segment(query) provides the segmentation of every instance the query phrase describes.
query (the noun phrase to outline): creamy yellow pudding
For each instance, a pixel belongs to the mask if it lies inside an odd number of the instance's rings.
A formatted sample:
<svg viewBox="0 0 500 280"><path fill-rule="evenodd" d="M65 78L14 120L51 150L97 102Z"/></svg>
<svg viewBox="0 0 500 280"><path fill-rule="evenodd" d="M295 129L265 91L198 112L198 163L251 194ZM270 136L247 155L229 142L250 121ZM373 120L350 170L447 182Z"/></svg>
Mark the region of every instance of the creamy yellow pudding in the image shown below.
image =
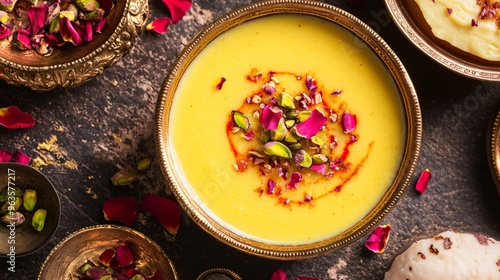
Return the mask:
<svg viewBox="0 0 500 280"><path fill-rule="evenodd" d="M247 238L271 244L308 244L339 234L364 218L380 200L394 179L402 159L407 131L403 106L397 87L382 63L372 51L349 32L328 21L304 15L273 15L247 21L221 34L206 46L187 68L176 89L171 110L168 136L177 171L187 189L203 210L220 224ZM285 127L287 138L280 137L277 128L271 125L276 114L281 116L279 123ZM300 150L309 155L297 156Z"/></svg>
<svg viewBox="0 0 500 280"><path fill-rule="evenodd" d="M464 51L484 59L492 61L500 61L500 2L496 1L474 0L415 0L419 7L426 21L431 28L433 34L438 38L448 42L452 45Z"/></svg>

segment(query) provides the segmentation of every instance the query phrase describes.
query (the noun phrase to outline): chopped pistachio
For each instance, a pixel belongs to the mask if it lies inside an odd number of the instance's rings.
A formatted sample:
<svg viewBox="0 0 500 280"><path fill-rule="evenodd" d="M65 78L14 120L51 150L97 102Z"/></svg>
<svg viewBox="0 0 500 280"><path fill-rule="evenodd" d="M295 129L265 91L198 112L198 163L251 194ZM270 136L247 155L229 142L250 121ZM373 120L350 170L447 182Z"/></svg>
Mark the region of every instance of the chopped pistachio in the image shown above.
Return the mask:
<svg viewBox="0 0 500 280"><path fill-rule="evenodd" d="M285 108L291 109L295 109L295 106L293 98L291 95L284 92L281 92L278 97L278 105Z"/></svg>
<svg viewBox="0 0 500 280"><path fill-rule="evenodd" d="M4 11L0 10L0 23L4 24L7 23L7 22L9 18L8 13Z"/></svg>
<svg viewBox="0 0 500 280"><path fill-rule="evenodd" d="M287 129L283 119L281 119L278 124L278 126L275 130L271 130L270 133L270 139L272 140L279 141L283 140L288 132L288 129Z"/></svg>
<svg viewBox="0 0 500 280"><path fill-rule="evenodd" d="M313 143L319 146L323 146L325 144L325 140L323 138L316 136L315 136L311 137L312 144Z"/></svg>
<svg viewBox="0 0 500 280"><path fill-rule="evenodd" d="M298 116L299 123L300 122L302 122L309 118L311 115L311 111L301 111Z"/></svg>
<svg viewBox="0 0 500 280"><path fill-rule="evenodd" d="M298 150L302 148L302 147L301 143L297 143L299 142L289 145L289 148L293 150Z"/></svg>
<svg viewBox="0 0 500 280"><path fill-rule="evenodd" d="M6 12L12 12L17 1L18 0L0 0L0 10L2 10Z"/></svg>
<svg viewBox="0 0 500 280"><path fill-rule="evenodd" d="M261 96L257 95L253 95L255 96L252 96L251 102L257 104L261 102L262 100Z"/></svg>
<svg viewBox="0 0 500 280"><path fill-rule="evenodd" d="M295 163L303 167L307 168L311 166L312 162L312 160L308 153L305 150L301 149L297 151L294 157L294 159Z"/></svg>
<svg viewBox="0 0 500 280"><path fill-rule="evenodd" d="M248 119L243 113L236 111L232 111L233 119L233 121L237 126L245 131L249 128L250 124L249 120Z"/></svg>
<svg viewBox="0 0 500 280"><path fill-rule="evenodd" d="M86 262L79 267L78 270L80 273L85 274L88 270L94 266L90 261L88 261Z"/></svg>
<svg viewBox="0 0 500 280"><path fill-rule="evenodd" d="M8 195L9 188L6 185L0 192L0 204L1 202L5 202L7 201L9 196ZM17 187L13 187L14 189L14 196L19 197L23 195L23 190L22 190ZM10 192L12 192L12 186L10 189Z"/></svg>
<svg viewBox="0 0 500 280"><path fill-rule="evenodd" d="M58 33L60 30L60 19L59 17L55 17L50 23L49 28L49 33Z"/></svg>
<svg viewBox="0 0 500 280"><path fill-rule="evenodd" d="M299 111L295 110L292 110L286 113L286 117L289 119L294 119L298 118L299 114Z"/></svg>
<svg viewBox="0 0 500 280"><path fill-rule="evenodd" d="M64 18L68 18L70 21L74 21L76 18L77 12L76 12L72 10L65 10L60 12L59 17L60 19Z"/></svg>
<svg viewBox="0 0 500 280"><path fill-rule="evenodd" d="M75 2L77 6L86 12L90 12L94 11L101 6L99 4L97 1L93 0L76 0Z"/></svg>
<svg viewBox="0 0 500 280"><path fill-rule="evenodd" d="M4 214L10 211L16 211L19 209L23 202L21 197L15 197L14 203L12 203L9 201L5 202L0 211L1 214Z"/></svg>
<svg viewBox="0 0 500 280"><path fill-rule="evenodd" d="M36 190L32 189L26 189L23 195L23 204L24 208L28 211L32 211L34 209L37 202L37 194Z"/></svg>
<svg viewBox="0 0 500 280"><path fill-rule="evenodd" d="M32 225L35 230L39 231L39 232L43 230L47 212L45 209L38 209L38 210L34 212L32 219Z"/></svg>
<svg viewBox="0 0 500 280"><path fill-rule="evenodd" d="M291 129L285 136L284 141L288 143L295 143L299 141L301 137L297 135L294 129Z"/></svg>
<svg viewBox="0 0 500 280"><path fill-rule="evenodd" d="M151 163L151 158L144 158L144 159L140 161L137 165L136 169L140 171L144 171L144 170L148 169Z"/></svg>
<svg viewBox="0 0 500 280"><path fill-rule="evenodd" d="M290 149L282 143L276 141L272 141L267 143L264 146L264 153L268 155L276 156L286 158L292 158L292 153Z"/></svg>
<svg viewBox="0 0 500 280"><path fill-rule="evenodd" d="M264 143L268 142L270 138L269 133L269 131L262 131L260 135L259 136L259 140L263 143Z"/></svg>
<svg viewBox="0 0 500 280"><path fill-rule="evenodd" d="M16 212L12 214L14 215L7 214L2 217L2 221L6 224L11 224L13 221L14 225L18 225L22 224L25 220L25 218L23 214L19 212Z"/></svg>
<svg viewBox="0 0 500 280"><path fill-rule="evenodd" d="M291 128L295 125L296 121L292 119L289 119L285 121L285 124L287 128Z"/></svg>
<svg viewBox="0 0 500 280"><path fill-rule="evenodd" d="M114 175L112 176L111 181L114 186L123 186L128 185L137 180L139 176L139 175L136 169L131 167L128 167L128 168L121 170Z"/></svg>
<svg viewBox="0 0 500 280"><path fill-rule="evenodd" d="M328 162L328 157L322 154L316 154L312 156L312 159L315 164L319 164Z"/></svg>

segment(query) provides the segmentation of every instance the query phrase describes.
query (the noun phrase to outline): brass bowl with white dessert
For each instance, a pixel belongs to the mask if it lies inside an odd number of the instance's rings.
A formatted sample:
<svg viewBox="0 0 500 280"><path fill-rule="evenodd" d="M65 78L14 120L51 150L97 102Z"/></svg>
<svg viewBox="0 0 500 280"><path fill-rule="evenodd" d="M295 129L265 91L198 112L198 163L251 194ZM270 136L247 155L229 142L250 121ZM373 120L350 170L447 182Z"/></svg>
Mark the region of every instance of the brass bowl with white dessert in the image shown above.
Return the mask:
<svg viewBox="0 0 500 280"><path fill-rule="evenodd" d="M183 209L200 227L223 243L253 255L280 260L302 259L328 253L360 239L372 230L394 206L408 186L419 153L422 129L420 110L415 90L405 69L390 47L371 29L357 18L336 7L315 1L293 0L275 0L255 3L236 10L218 19L199 32L178 57L160 92L156 108L155 135L158 158L165 179Z"/></svg>

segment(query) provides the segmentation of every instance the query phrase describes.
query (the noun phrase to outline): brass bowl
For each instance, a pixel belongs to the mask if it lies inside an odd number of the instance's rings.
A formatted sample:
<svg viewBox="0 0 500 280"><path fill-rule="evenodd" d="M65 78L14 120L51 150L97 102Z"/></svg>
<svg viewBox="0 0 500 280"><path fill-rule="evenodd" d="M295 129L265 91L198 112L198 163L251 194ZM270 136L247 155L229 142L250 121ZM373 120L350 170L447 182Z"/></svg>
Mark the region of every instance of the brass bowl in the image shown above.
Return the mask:
<svg viewBox="0 0 500 280"><path fill-rule="evenodd" d="M8 40L0 40L0 78L13 85L21 85L26 86L36 91L45 91L60 87L65 88L74 87L82 84L102 73L105 68L114 64L124 55L129 52L135 43L139 32L145 27L149 11L148 0L126 0L124 1L115 1L115 8L108 14L106 25L100 34L93 40L77 46L67 43L62 47L54 47L52 54L48 56L41 56L33 50L21 51L13 48Z"/></svg>
<svg viewBox="0 0 500 280"><path fill-rule="evenodd" d="M206 280L214 279L235 280L240 280L242 279L239 275L232 271L227 269L219 268L213 268L215 269L210 269L206 271L204 271L201 275L200 274L196 280Z"/></svg>
<svg viewBox="0 0 500 280"><path fill-rule="evenodd" d="M379 35L357 18L334 6L314 1L300 0L274 0L260 2L240 8L218 19L199 32L197 36L187 45L174 64L169 75L165 80L157 102L155 125L155 134L157 154L162 172L180 205L186 212L200 227L223 243L250 254L266 258L283 260L302 259L321 255L336 250L357 240L369 233L395 205L409 184L419 154L422 128L420 109L415 90L404 67L395 54ZM169 134L169 122L174 121L170 115L176 89L189 65L205 47L222 33L245 22L258 18L282 14L294 14L312 16L335 24L351 32L355 39L363 41L385 67L392 78L396 87L399 91L406 128L405 144L400 167L395 175L392 183L377 205L362 219L344 232L322 240L304 244L278 244L274 242L264 242L233 230L223 222L217 221L204 204L193 192L179 170L178 163Z"/></svg>
<svg viewBox="0 0 500 280"><path fill-rule="evenodd" d="M489 125L487 133L487 156L491 173L498 192L500 195L500 105L496 108L498 109L493 119Z"/></svg>
<svg viewBox="0 0 500 280"><path fill-rule="evenodd" d="M12 163L0 163L0 190L9 186L18 188L24 191L27 188L36 190L37 194L37 202L33 211L26 213L21 205L20 212L25 214L26 219L23 224L19 225L14 228L9 228L3 222L0 226L0 236L12 238L0 243L0 256L10 258L13 252L17 258L28 255L35 252L45 246L50 240L57 229L60 218L61 207L58 195L54 187L47 177L37 170L27 165ZM43 230L38 233L32 226L32 213L40 208L45 209L47 213ZM14 246L13 250L11 250L11 246Z"/></svg>
<svg viewBox="0 0 500 280"><path fill-rule="evenodd" d="M430 26L426 21L417 3L413 0L404 1L400 0L385 0L386 6L392 18L396 25L412 44L426 55L444 67L463 76L479 80L492 81L500 81L500 62L490 61L478 57L457 48L453 46L449 43L434 36Z"/></svg>
<svg viewBox="0 0 500 280"><path fill-rule="evenodd" d="M74 279L77 274L77 269L88 260L98 264L98 258L102 252L108 249L113 249L117 246L123 246L127 240L135 257L138 271L146 270L153 271L158 271L164 279L178 280L178 277L173 264L161 248L155 242L145 235L127 227L114 225L98 225L89 227L83 228L71 234L59 243L49 254L47 258L41 267L38 276L38 280L47 280L51 279L70 280Z"/></svg>

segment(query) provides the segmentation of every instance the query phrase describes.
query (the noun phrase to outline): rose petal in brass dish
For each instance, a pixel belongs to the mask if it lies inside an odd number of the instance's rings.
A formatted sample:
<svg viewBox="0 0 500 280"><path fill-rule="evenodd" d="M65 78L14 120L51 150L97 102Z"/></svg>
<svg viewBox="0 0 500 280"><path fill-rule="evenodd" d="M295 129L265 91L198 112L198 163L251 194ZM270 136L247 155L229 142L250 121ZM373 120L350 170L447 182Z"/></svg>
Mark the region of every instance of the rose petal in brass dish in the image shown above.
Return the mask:
<svg viewBox="0 0 500 280"><path fill-rule="evenodd" d="M493 81L500 81L500 62L489 61L478 57L461 50L453 46L447 42L434 36L430 27L424 18L417 3L413 0L385 0L386 6L392 18L396 25L412 44L425 54L438 63L452 71L464 76L480 80Z"/></svg>
<svg viewBox="0 0 500 280"><path fill-rule="evenodd" d="M160 247L155 242L145 235L127 227L112 225L99 225L81 229L71 234L58 244L50 253L40 269L38 280L54 279L65 280L72 280L77 273L77 269L83 264L89 260L98 264L98 259L101 253L108 249L113 249L118 246L123 246L127 241L135 257L136 267L137 271L157 271L166 279L179 280L172 262Z"/></svg>

